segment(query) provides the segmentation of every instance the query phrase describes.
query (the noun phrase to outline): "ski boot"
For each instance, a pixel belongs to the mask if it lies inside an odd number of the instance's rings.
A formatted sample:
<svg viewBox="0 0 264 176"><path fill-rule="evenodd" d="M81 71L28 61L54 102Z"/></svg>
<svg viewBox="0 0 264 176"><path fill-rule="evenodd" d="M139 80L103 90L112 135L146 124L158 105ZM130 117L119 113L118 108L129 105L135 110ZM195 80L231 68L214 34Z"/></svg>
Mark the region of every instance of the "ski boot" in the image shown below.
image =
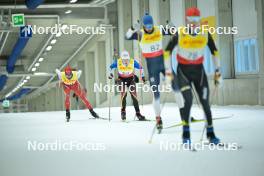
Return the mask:
<svg viewBox="0 0 264 176"><path fill-rule="evenodd" d="M162 120L160 116L159 116L157 117L156 118L156 126L159 134L160 134L163 128L163 124Z"/></svg>
<svg viewBox="0 0 264 176"><path fill-rule="evenodd" d="M214 130L212 126L208 127L207 128L207 139L208 139L210 144L212 144L216 145L220 144L220 139L215 136Z"/></svg>
<svg viewBox="0 0 264 176"><path fill-rule="evenodd" d="M91 114L94 118L99 118L98 114L92 109L89 110Z"/></svg>
<svg viewBox="0 0 264 176"><path fill-rule="evenodd" d="M191 145L190 133L190 129L189 126L185 125L183 127L183 132L182 136L183 144Z"/></svg>
<svg viewBox="0 0 264 176"><path fill-rule="evenodd" d="M183 128L182 141L183 139L183 148L186 149L190 150L191 151L195 152L197 151L194 146L192 146L190 135L190 129L189 125L184 125ZM186 147L188 148L185 148Z"/></svg>
<svg viewBox="0 0 264 176"><path fill-rule="evenodd" d="M68 110L66 110L66 122L69 122L70 118L70 111Z"/></svg>
<svg viewBox="0 0 264 176"><path fill-rule="evenodd" d="M121 117L122 121L125 121L126 119L126 111L121 111Z"/></svg>
<svg viewBox="0 0 264 176"><path fill-rule="evenodd" d="M139 121L145 121L145 119L146 121L145 116L143 116L140 112L136 112L136 115Z"/></svg>

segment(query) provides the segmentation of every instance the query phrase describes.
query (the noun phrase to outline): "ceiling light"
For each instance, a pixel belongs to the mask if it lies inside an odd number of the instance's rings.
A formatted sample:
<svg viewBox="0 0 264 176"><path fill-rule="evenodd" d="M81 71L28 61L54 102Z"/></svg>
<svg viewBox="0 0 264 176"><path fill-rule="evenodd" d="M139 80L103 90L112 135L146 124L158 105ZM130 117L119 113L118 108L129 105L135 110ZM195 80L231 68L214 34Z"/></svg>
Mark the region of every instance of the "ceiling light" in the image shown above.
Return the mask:
<svg viewBox="0 0 264 176"><path fill-rule="evenodd" d="M36 63L35 66L35 67L39 67L40 65L40 63Z"/></svg>
<svg viewBox="0 0 264 176"><path fill-rule="evenodd" d="M45 75L49 75L49 73L41 72L38 72L36 73L33 74L39 76Z"/></svg>
<svg viewBox="0 0 264 176"><path fill-rule="evenodd" d="M42 57L41 58L40 57L38 61L41 62L45 59Z"/></svg>
<svg viewBox="0 0 264 176"><path fill-rule="evenodd" d="M51 42L52 46L53 45L58 41L55 39L53 39Z"/></svg>
<svg viewBox="0 0 264 176"><path fill-rule="evenodd" d="M52 46L50 44L48 47L47 45L46 51L50 51L52 48Z"/></svg>
<svg viewBox="0 0 264 176"><path fill-rule="evenodd" d="M70 3L75 3L79 0L70 0Z"/></svg>
<svg viewBox="0 0 264 176"><path fill-rule="evenodd" d="M36 70L35 66L33 69L32 67L32 72L35 72Z"/></svg>
<svg viewBox="0 0 264 176"><path fill-rule="evenodd" d="M65 14L69 14L72 13L72 10L67 10L66 9Z"/></svg>
<svg viewBox="0 0 264 176"><path fill-rule="evenodd" d="M29 80L30 78L30 76L27 76L26 79Z"/></svg>

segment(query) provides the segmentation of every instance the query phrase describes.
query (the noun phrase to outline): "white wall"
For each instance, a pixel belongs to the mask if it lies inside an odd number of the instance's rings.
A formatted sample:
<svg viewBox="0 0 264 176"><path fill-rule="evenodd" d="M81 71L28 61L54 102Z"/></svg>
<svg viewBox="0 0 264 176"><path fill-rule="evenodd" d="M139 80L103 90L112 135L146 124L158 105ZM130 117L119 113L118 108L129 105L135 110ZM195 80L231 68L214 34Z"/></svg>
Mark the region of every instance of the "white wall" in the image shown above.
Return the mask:
<svg viewBox="0 0 264 176"><path fill-rule="evenodd" d="M236 34L234 37L236 39L254 36L258 35L257 34L257 13L255 9L255 1L253 0L233 0L233 25L238 27L239 31L237 36Z"/></svg>

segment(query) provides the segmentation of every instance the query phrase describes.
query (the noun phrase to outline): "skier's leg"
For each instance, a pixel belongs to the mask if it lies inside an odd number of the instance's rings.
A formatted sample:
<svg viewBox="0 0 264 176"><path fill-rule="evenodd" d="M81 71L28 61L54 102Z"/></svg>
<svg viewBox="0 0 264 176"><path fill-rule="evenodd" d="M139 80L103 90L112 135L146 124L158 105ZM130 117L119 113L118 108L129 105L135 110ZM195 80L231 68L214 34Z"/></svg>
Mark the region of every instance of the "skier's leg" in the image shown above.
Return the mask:
<svg viewBox="0 0 264 176"><path fill-rule="evenodd" d="M200 102L202 106L206 117L207 123L208 126L212 126L212 115L209 102L209 95L210 95L208 82L206 74L205 75L204 70L201 70L202 73L201 74L200 78L194 81L194 85L196 90L199 97Z"/></svg>
<svg viewBox="0 0 264 176"><path fill-rule="evenodd" d="M85 92L85 91L81 89L81 86L77 81L74 85L74 91L77 96L80 97L80 98L88 109L89 109L89 110L94 108L92 106L86 97Z"/></svg>
<svg viewBox="0 0 264 176"><path fill-rule="evenodd" d="M212 119L212 115L209 100L209 95L210 95L209 91L209 87L207 77L203 68L201 71L201 76L198 82L198 78L197 81L194 81L195 88L198 94L200 102L201 102L203 109L204 110L207 122L207 137L211 143L217 144L220 143L220 139L215 136Z"/></svg>
<svg viewBox="0 0 264 176"><path fill-rule="evenodd" d="M160 130L163 128L161 116L160 97L160 93L158 87L160 83L160 73L166 74L165 73L164 61L163 56L163 55L155 58L147 59L146 60L148 71L149 78L150 84L152 90L153 96L153 107L155 112L156 118L156 125L158 130Z"/></svg>
<svg viewBox="0 0 264 176"><path fill-rule="evenodd" d="M94 111L92 106L86 97L85 91L81 89L81 85L77 82L76 82L73 87L73 89L76 95L82 100L86 107L87 108L88 108L92 116L96 118L100 118L99 117Z"/></svg>
<svg viewBox="0 0 264 176"><path fill-rule="evenodd" d="M153 107L155 112L156 118L157 127L160 131L163 127L163 124L161 116L160 98L160 96L159 87L158 89L160 82L160 72L157 73L152 75L151 74L150 81L151 90L153 94Z"/></svg>
<svg viewBox="0 0 264 176"><path fill-rule="evenodd" d="M67 122L69 122L70 116L70 90L71 92L70 86L64 85L63 90L64 90L65 98L65 104L66 114L66 118Z"/></svg>
<svg viewBox="0 0 264 176"><path fill-rule="evenodd" d="M189 143L191 142L190 137L190 131L189 122L190 112L192 104L193 97L192 96L191 86L190 81L187 74L186 76L182 71L181 66L178 66L177 77L179 82L179 86L183 97L184 99L184 107L182 108L180 108L180 113L183 125L183 134L182 132L183 143Z"/></svg>
<svg viewBox="0 0 264 176"><path fill-rule="evenodd" d="M145 117L142 115L141 115L139 107L138 99L137 98L136 85L134 79L132 79L129 84L128 87L129 85L129 90L133 103L133 105L135 109L136 115L139 120L145 120Z"/></svg>
<svg viewBox="0 0 264 176"><path fill-rule="evenodd" d="M127 95L126 88L126 84L125 80L121 79L120 82L121 88L120 86L121 91L120 89L121 95L121 118L122 120L126 120L126 99Z"/></svg>

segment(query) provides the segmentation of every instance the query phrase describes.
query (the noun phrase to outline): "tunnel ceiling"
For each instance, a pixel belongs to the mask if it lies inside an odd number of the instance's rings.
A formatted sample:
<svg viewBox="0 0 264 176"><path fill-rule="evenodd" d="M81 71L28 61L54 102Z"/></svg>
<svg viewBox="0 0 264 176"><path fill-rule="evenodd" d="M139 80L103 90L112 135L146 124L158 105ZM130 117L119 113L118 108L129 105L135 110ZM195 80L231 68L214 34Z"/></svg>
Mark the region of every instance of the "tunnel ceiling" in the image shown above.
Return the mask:
<svg viewBox="0 0 264 176"><path fill-rule="evenodd" d="M103 20L104 16L104 7L74 7L71 14L65 14L65 8L51 9L47 9L43 8L32 11L25 9L18 9L16 10L12 9L12 13L20 12L26 15L42 15L47 16L51 15L55 18L26 18L26 23L33 24L40 26L54 26L57 22L56 16L60 16L60 24L74 24L80 26L96 26L98 22ZM64 64L66 60L70 57L89 35L85 34L79 35L72 34L74 35L62 35L57 38L53 36L57 41L52 50L41 55L45 58L45 59L37 70L39 72L55 73L54 70ZM25 75L33 72L28 69L40 52L52 34L35 34L28 42L16 64L15 67L14 75L23 74ZM6 68L7 60L15 44L19 37L19 28L15 28L11 26L6 30L1 30L3 29L0 22L0 75L6 74ZM7 83L2 91L0 91L0 99L2 98L16 87L22 78L9 75ZM29 82L24 86L29 87L39 87L46 83L51 77L32 77ZM15 0L0 0L0 12L1 10L1 5L12 5ZM63 3L67 3L70 1L60 0L46 0L45 3L50 3L54 4ZM78 3L88 3L93 1L79 0ZM25 2L17 0L17 4L22 4Z"/></svg>

